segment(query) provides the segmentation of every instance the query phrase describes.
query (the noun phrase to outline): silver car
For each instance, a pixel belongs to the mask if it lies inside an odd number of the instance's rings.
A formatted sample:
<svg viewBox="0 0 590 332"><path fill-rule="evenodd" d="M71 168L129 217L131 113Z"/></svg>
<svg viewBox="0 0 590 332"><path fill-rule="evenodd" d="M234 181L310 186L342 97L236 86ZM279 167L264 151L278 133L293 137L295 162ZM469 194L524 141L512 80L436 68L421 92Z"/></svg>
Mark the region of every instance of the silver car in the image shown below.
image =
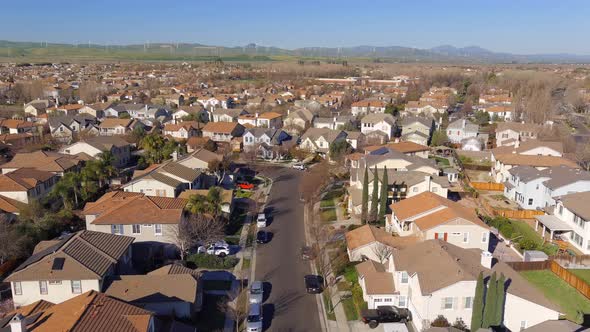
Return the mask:
<svg viewBox="0 0 590 332"><path fill-rule="evenodd" d="M252 303L259 303L259 304L263 302L263 283L260 281L254 281L250 286L249 302Z"/></svg>
<svg viewBox="0 0 590 332"><path fill-rule="evenodd" d="M249 313L247 319L247 332L261 332L263 328L263 324L262 307L260 303L252 303L249 307Z"/></svg>

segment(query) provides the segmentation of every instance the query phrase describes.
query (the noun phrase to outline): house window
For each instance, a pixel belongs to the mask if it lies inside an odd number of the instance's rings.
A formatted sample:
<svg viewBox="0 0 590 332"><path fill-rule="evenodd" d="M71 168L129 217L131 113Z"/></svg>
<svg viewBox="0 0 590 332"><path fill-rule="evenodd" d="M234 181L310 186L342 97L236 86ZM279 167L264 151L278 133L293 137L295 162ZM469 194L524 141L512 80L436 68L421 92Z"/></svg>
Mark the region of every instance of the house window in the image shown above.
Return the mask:
<svg viewBox="0 0 590 332"><path fill-rule="evenodd" d="M451 297L444 297L442 300L442 309L448 310L449 309L453 309L453 298Z"/></svg>
<svg viewBox="0 0 590 332"><path fill-rule="evenodd" d="M528 205L532 205L533 204L533 200L534 199L530 198L528 200Z"/></svg>
<svg viewBox="0 0 590 332"><path fill-rule="evenodd" d="M400 295L398 299L398 306L401 307L407 307L407 300L406 296L404 296Z"/></svg>
<svg viewBox="0 0 590 332"><path fill-rule="evenodd" d="M132 227L132 234L141 234L141 225L139 224L133 224Z"/></svg>
<svg viewBox="0 0 590 332"><path fill-rule="evenodd" d="M81 282L80 280L72 280L71 283L71 289L73 294L80 294L82 293L82 289Z"/></svg>
<svg viewBox="0 0 590 332"><path fill-rule="evenodd" d="M473 297L465 297L464 300L464 308L467 309L471 309L473 305Z"/></svg>
<svg viewBox="0 0 590 332"><path fill-rule="evenodd" d="M527 328L527 321L521 321L520 324L520 331L521 331Z"/></svg>
<svg viewBox="0 0 590 332"><path fill-rule="evenodd" d="M155 235L162 235L162 225L160 224L156 224L154 225L155 227L155 232L154 230Z"/></svg>
<svg viewBox="0 0 590 332"><path fill-rule="evenodd" d="M383 302L392 302L392 298L385 298L384 297Z"/></svg>
<svg viewBox="0 0 590 332"><path fill-rule="evenodd" d="M463 234L463 243L468 243L469 241L469 234L470 233L466 232L464 233Z"/></svg>
<svg viewBox="0 0 590 332"><path fill-rule="evenodd" d="M403 271L401 274L401 283L403 284L407 284L408 282L408 276L407 272Z"/></svg>
<svg viewBox="0 0 590 332"><path fill-rule="evenodd" d="M374 301L375 303L380 302L384 301L383 300L379 298L378 298L374 299Z"/></svg>
<svg viewBox="0 0 590 332"><path fill-rule="evenodd" d="M48 293L48 286L47 281L39 281L39 286L40 294L43 295L47 295Z"/></svg>
<svg viewBox="0 0 590 332"><path fill-rule="evenodd" d="M112 234L123 235L123 225L111 225L111 232Z"/></svg>
<svg viewBox="0 0 590 332"><path fill-rule="evenodd" d="M21 282L13 282L13 287L15 296L16 295L22 295L22 287Z"/></svg>
<svg viewBox="0 0 590 332"><path fill-rule="evenodd" d="M439 190L438 189L437 187L433 187L432 190L433 193L435 193Z"/></svg>

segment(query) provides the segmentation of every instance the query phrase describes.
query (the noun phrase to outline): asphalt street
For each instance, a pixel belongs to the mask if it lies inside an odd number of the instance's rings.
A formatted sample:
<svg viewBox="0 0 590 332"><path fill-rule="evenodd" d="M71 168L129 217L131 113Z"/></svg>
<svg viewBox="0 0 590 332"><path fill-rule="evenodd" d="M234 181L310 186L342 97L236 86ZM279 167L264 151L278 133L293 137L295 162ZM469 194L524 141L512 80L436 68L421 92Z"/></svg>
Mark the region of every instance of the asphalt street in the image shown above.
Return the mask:
<svg viewBox="0 0 590 332"><path fill-rule="evenodd" d="M265 229L273 233L272 239L268 244L257 245L255 275L256 279L264 282L265 292L263 308L265 331L321 331L320 319L315 295L306 294L303 278L307 274L311 274L310 262L300 259L300 248L305 242L304 219L304 205L299 201L298 184L302 171L286 168L272 168L263 174L274 181L267 204L266 213L271 223Z"/></svg>

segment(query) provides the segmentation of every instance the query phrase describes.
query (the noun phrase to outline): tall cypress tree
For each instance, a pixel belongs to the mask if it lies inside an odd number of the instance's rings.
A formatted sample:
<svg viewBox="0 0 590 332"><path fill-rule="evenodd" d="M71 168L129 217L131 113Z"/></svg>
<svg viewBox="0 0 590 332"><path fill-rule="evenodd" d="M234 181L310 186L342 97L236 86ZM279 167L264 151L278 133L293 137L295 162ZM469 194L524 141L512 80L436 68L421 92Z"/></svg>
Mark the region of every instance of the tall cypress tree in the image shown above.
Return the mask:
<svg viewBox="0 0 590 332"><path fill-rule="evenodd" d="M367 222L368 206L368 171L367 167L365 167L364 178L363 182L362 195L362 203L361 222L364 224L368 223Z"/></svg>
<svg viewBox="0 0 590 332"><path fill-rule="evenodd" d="M476 331L482 327L484 306L484 289L483 274L484 273L480 272L477 281L473 303L472 308L471 331Z"/></svg>
<svg viewBox="0 0 590 332"><path fill-rule="evenodd" d="M488 281L488 288L486 294L484 311L482 327L487 328L494 325L494 323L497 317L496 315L497 307L497 279L495 271Z"/></svg>
<svg viewBox="0 0 590 332"><path fill-rule="evenodd" d="M378 217L379 203L379 179L377 166L375 164L373 183L373 187L371 199L370 214L369 220L372 222L376 222Z"/></svg>
<svg viewBox="0 0 590 332"><path fill-rule="evenodd" d="M496 315L495 320L493 326L500 326L503 322L504 303L505 299L505 285L506 279L503 272L497 282L497 297L496 302L497 300L496 307Z"/></svg>
<svg viewBox="0 0 590 332"><path fill-rule="evenodd" d="M385 165L383 172L383 176L381 182L381 189L380 200L379 217L378 219L381 223L385 218L386 213L387 209L388 193L388 178L387 169Z"/></svg>

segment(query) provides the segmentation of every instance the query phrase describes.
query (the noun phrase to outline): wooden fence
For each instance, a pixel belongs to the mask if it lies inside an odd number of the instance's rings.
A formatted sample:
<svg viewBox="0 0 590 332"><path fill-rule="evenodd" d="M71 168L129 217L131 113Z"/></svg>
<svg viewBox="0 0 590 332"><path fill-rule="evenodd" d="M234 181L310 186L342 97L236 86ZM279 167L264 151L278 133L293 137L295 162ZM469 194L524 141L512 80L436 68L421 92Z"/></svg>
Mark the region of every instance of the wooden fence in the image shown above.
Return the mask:
<svg viewBox="0 0 590 332"><path fill-rule="evenodd" d="M500 183L486 182L470 182L470 186L474 188L475 189L489 191L504 191L504 184Z"/></svg>
<svg viewBox="0 0 590 332"><path fill-rule="evenodd" d="M501 209L491 206L488 202L484 200L480 200L482 206L488 215L495 216L500 216L512 219L534 219L538 215L544 215L544 211L532 210L513 210Z"/></svg>
<svg viewBox="0 0 590 332"><path fill-rule="evenodd" d="M513 268L516 271L525 271L546 270L550 271L573 287L579 292L587 298L590 299L590 285L585 281L575 275L555 261L553 260L545 260L547 261L531 262L507 262L506 264Z"/></svg>

